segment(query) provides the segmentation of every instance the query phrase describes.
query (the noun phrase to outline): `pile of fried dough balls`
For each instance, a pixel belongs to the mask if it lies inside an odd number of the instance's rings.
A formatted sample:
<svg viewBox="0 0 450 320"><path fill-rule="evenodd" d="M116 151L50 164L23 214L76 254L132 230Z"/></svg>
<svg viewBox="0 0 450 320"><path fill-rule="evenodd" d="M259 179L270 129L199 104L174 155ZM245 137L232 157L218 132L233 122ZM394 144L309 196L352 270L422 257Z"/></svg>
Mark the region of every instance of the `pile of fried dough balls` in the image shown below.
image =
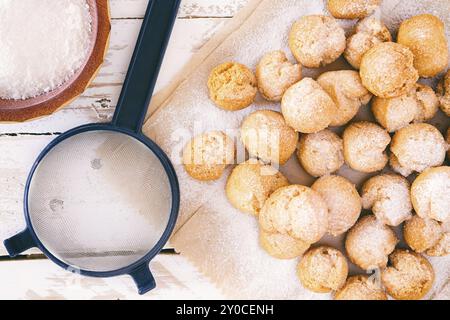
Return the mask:
<svg viewBox="0 0 450 320"><path fill-rule="evenodd" d="M447 131L447 140L436 127L425 122L434 117L440 108L450 117L450 71L443 78L436 92L430 87L417 82L420 77L429 78L445 72L448 62L448 51L443 22L431 14L417 15L402 22L395 43L386 25L372 15L382 0L328 0L328 9L333 17L318 15L303 16L292 26L289 36L289 46L298 63L292 63L282 51L269 52L262 57L254 73L244 65L233 62L223 63L212 70L208 83L210 98L220 108L230 111L242 110L252 104L258 92L267 100L281 103L281 111L261 110L252 113L243 120L239 133L251 159L234 167L226 185L226 194L231 204L241 211L259 217L260 245L274 258L285 259L301 258L297 270L299 280L305 288L320 293L333 292L334 299L387 299L387 294L396 299L419 299L425 296L434 282L434 269L424 256L444 256L450 253L450 167L444 164L450 137ZM219 179L235 154L234 142L222 132L209 132L196 137L186 145L183 158L187 173L196 179L206 181ZM306 172L317 179L311 187L290 184L287 178L270 164L284 165L294 152ZM328 71L314 79L302 76L302 67L316 68L335 62L342 54L354 70ZM345 164L352 169L372 176L359 191L347 178L334 174ZM326 234L337 236L345 234L346 256L336 248L314 245ZM364 271L381 270L381 284L365 274L348 277L349 268L347 258ZM370 103L376 122L351 122L361 107ZM336 19L359 19L353 34L347 37ZM403 225L403 236L410 250L396 248L399 241L393 227ZM328 128L346 126L341 137ZM372 214L361 214L363 208Z"/></svg>

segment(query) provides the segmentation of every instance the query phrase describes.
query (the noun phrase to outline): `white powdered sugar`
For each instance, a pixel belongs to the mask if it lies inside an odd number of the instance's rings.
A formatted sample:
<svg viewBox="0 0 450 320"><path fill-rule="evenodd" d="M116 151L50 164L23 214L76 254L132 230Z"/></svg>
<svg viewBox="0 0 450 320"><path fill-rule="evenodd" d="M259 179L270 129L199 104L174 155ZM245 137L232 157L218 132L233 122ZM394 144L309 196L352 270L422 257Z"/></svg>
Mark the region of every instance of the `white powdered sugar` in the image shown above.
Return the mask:
<svg viewBox="0 0 450 320"><path fill-rule="evenodd" d="M84 0L0 0L0 99L25 99L37 96L53 90L68 80L84 63L91 47L91 17L88 3Z"/></svg>

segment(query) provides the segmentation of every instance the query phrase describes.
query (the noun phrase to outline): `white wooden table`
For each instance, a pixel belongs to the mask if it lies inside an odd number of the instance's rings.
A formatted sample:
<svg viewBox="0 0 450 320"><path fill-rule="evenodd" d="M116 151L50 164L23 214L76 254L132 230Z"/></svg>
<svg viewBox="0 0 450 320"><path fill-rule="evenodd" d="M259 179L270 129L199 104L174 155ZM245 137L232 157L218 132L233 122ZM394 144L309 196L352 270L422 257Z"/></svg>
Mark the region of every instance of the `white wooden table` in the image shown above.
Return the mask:
<svg viewBox="0 0 450 320"><path fill-rule="evenodd" d="M24 226L22 201L24 184L29 170L34 160L43 147L60 133L79 125L95 122L105 122L111 119L128 66L148 0L110 0L112 23L110 47L103 66L95 80L82 96L59 112L46 118L21 124L0 124L0 241L21 230ZM30 256L14 260L7 257L4 247L0 245L0 299L184 299L221 298L220 292L195 270L181 257L175 254L160 254L151 264L158 286L156 290L142 297L138 296L130 277L122 277L107 279L96 279L73 275L51 263L36 251L29 251ZM163 67L158 82L156 90L161 89L204 43L245 4L248 0L183 0Z"/></svg>

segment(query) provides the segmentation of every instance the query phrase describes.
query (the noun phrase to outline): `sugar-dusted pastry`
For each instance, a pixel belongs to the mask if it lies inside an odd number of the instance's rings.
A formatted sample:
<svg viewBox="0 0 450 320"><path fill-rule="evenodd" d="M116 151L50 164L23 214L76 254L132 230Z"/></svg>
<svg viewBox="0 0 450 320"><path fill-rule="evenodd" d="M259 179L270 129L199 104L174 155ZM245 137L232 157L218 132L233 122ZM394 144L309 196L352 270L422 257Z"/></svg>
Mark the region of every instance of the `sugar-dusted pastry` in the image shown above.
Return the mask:
<svg viewBox="0 0 450 320"><path fill-rule="evenodd" d="M403 230L404 239L408 246L416 252L421 253L437 245L439 241L443 235L443 231L441 225L436 221L432 219L426 218L424 219L416 215L409 220L405 223Z"/></svg>
<svg viewBox="0 0 450 320"><path fill-rule="evenodd" d="M280 101L285 91L292 85L300 80L302 75L302 66L299 64L294 64L290 62L283 51L277 50L268 53L264 55L258 64L256 70L256 76L259 90L264 98L270 101Z"/></svg>
<svg viewBox="0 0 450 320"><path fill-rule="evenodd" d="M327 129L315 133L309 134L302 134L297 152L297 156L302 166L308 174L315 177L319 177L336 172L344 164L343 143L342 139L335 133Z"/></svg>
<svg viewBox="0 0 450 320"><path fill-rule="evenodd" d="M434 282L435 276L433 268L426 258L419 254L405 250L395 250L389 257L390 265L386 269L382 270L381 277L386 290L389 295L398 300L418 300L424 297L430 290Z"/></svg>
<svg viewBox="0 0 450 320"><path fill-rule="evenodd" d="M417 123L415 124L411 124L398 130L393 137L390 149L391 151L391 156L395 156L400 167L408 171L412 171L421 172L427 168L435 166L439 166L443 164L445 158L447 147L443 136L434 126L424 123Z"/></svg>
<svg viewBox="0 0 450 320"><path fill-rule="evenodd" d="M251 156L257 157L263 161L267 162L283 164L287 162L296 149L298 141L298 133L287 124L282 115L278 112L267 110L260 110L252 113L243 120L240 131L241 135L241 140Z"/></svg>
<svg viewBox="0 0 450 320"><path fill-rule="evenodd" d="M411 189L411 198L414 209L421 218L429 218L444 222L450 219L450 166L441 166L427 169L420 174L412 184Z"/></svg>
<svg viewBox="0 0 450 320"><path fill-rule="evenodd" d="M369 50L376 45L383 42L388 42L392 41L391 34L385 25L381 21L374 17L368 17L358 22L355 28L355 32L347 39L347 45L343 55L349 63L356 69L359 69L363 55Z"/></svg>
<svg viewBox="0 0 450 320"><path fill-rule="evenodd" d="M348 264L346 259L340 251L334 248L326 246L319 246L311 249L307 251L300 261L297 268L297 276L304 287L312 291L319 293L325 293L337 290L343 286L347 278L348 272Z"/></svg>
<svg viewBox="0 0 450 320"><path fill-rule="evenodd" d="M328 94L333 100L337 106L337 110L333 119L330 124L330 126L341 126L347 124L358 112L361 106L368 104L373 95L363 86L358 72L353 70L341 70L339 71L332 71L323 73L317 80L319 84Z"/></svg>
<svg viewBox="0 0 450 320"><path fill-rule="evenodd" d="M265 203L260 213L259 218L260 227L267 232L274 233L278 232L282 234L289 235L295 238L311 244L319 241L326 232L328 227L328 209L326 203L317 192L305 186L299 185L290 185L292 186L282 187L274 192Z"/></svg>
<svg viewBox="0 0 450 320"><path fill-rule="evenodd" d="M397 173L403 175L401 176L407 177L414 173L414 170L401 166L397 158L394 154L391 153L389 160L389 164L392 170Z"/></svg>
<svg viewBox="0 0 450 320"><path fill-rule="evenodd" d="M338 290L334 296L334 300L387 300L387 295L382 287L375 278L370 277L367 275L356 275L348 278L344 286L339 290Z"/></svg>
<svg viewBox="0 0 450 320"><path fill-rule="evenodd" d="M398 97L390 98L384 98L374 97L372 104L372 112L379 123L390 132L396 131L406 126L412 122L421 122L429 120L435 116L439 106L439 100L431 87L421 84L417 84L412 90L405 94Z"/></svg>
<svg viewBox="0 0 450 320"><path fill-rule="evenodd" d="M344 156L346 163L353 169L362 172L368 173L382 170L386 165L388 161L388 157L386 153L386 149L391 140L388 132L376 124L369 122L357 122L349 125L345 130L343 134Z"/></svg>
<svg viewBox="0 0 450 320"><path fill-rule="evenodd" d="M285 234L275 233L270 233L263 230L260 230L259 238L261 247L270 255L278 259L293 259L303 255L309 248L310 246L309 244L299 239L296 239L290 236Z"/></svg>
<svg viewBox="0 0 450 320"><path fill-rule="evenodd" d="M219 179L222 175L227 165L234 163L235 153L235 146L232 139L222 132L218 131L212 131L210 132L204 133L195 137L187 143L183 151L183 156L182 160L185 169L188 174L195 179L204 181L215 180Z"/></svg>
<svg viewBox="0 0 450 320"><path fill-rule="evenodd" d="M419 75L413 64L414 60L414 56L408 47L392 42L385 42L376 45L365 53L361 61L360 69L360 73L363 85L371 92L375 95L382 98L390 98L399 96L408 92L413 88L419 77Z"/></svg>
<svg viewBox="0 0 450 320"><path fill-rule="evenodd" d="M293 24L289 36L289 46L295 58L303 65L310 68L317 68L333 62L345 51L346 43L345 32L334 18L321 15L310 15L301 17L298 21Z"/></svg>
<svg viewBox="0 0 450 320"><path fill-rule="evenodd" d="M446 39L444 23L436 16L429 14L421 14L403 21L398 31L397 42L406 46L414 53L414 65L421 77L433 77L446 69L449 60L447 37Z"/></svg>
<svg viewBox="0 0 450 320"><path fill-rule="evenodd" d="M344 19L352 19L363 18L373 13L378 7L381 4L382 0L328 0L327 7L329 11L335 18Z"/></svg>
<svg viewBox="0 0 450 320"><path fill-rule="evenodd" d="M209 95L213 102L219 107L226 110L233 111L240 110L247 107L253 103L257 93L257 81L255 76L252 71L245 66L241 64L233 62L228 62L219 65L213 69L209 77L208 81Z"/></svg>
<svg viewBox="0 0 450 320"><path fill-rule="evenodd" d="M328 127L334 119L337 111L336 104L321 86L314 80L310 78L304 78L299 82L290 87L285 93L281 102L281 110L287 124L299 132L304 133L315 133Z"/></svg>
<svg viewBox="0 0 450 320"><path fill-rule="evenodd" d="M371 178L364 183L361 196L364 209L371 210L377 218L379 220L385 224L392 226L397 226L411 217L412 206L410 196L410 184L405 178L399 175L391 174L381 174Z"/></svg>
<svg viewBox="0 0 450 320"><path fill-rule="evenodd" d="M361 199L354 185L344 177L333 175L328 175L322 177L315 181L311 188L320 194L327 204L329 209L328 224L328 233L334 236L337 236L349 230L357 221L361 212Z"/></svg>
<svg viewBox="0 0 450 320"><path fill-rule="evenodd" d="M254 159L251 159L235 167L228 178L226 186L226 194L228 199L232 205L241 211L255 215L258 215L263 205L270 195L272 193L277 189L284 186L287 186L289 183L286 177L273 167L266 165L259 161Z"/></svg>
<svg viewBox="0 0 450 320"><path fill-rule="evenodd" d="M347 235L345 243L346 250L351 261L358 266L365 270L369 270L373 269L382 268L386 266L388 259L388 255L393 252L398 241L397 237L392 229L381 222L373 215L365 216L358 221L355 226L351 228Z"/></svg>
<svg viewBox="0 0 450 320"><path fill-rule="evenodd" d="M450 69L441 80L438 85L437 88L437 93L439 97L440 101L440 107L443 112L449 117L450 117Z"/></svg>
<svg viewBox="0 0 450 320"><path fill-rule="evenodd" d="M428 256L439 257L445 256L450 254L450 220L441 224L441 225L443 232L438 242L432 247L425 252Z"/></svg>

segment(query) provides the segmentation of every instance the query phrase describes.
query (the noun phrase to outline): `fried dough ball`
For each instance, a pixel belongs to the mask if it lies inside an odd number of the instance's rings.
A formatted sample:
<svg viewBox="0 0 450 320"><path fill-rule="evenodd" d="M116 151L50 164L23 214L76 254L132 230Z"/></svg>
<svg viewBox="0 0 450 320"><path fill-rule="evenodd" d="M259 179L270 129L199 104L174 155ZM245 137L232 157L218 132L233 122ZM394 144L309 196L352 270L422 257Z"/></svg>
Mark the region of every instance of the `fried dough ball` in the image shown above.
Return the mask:
<svg viewBox="0 0 450 320"><path fill-rule="evenodd" d="M301 135L297 156L302 166L308 174L314 177L318 177L333 173L337 171L344 164L343 143L342 139L335 133L327 129L311 134L305 134Z"/></svg>
<svg viewBox="0 0 450 320"><path fill-rule="evenodd" d="M411 90L417 81L419 77L418 73L413 64L414 60L414 56L408 47L392 42L385 42L376 45L364 54L361 62L360 73L363 85L376 96L383 98L390 98L399 96L405 94Z"/></svg>
<svg viewBox="0 0 450 320"><path fill-rule="evenodd" d="M437 89L437 93L439 97L440 101L440 107L443 112L449 117L450 117L450 70L449 70L442 79L439 83Z"/></svg>
<svg viewBox="0 0 450 320"><path fill-rule="evenodd" d="M264 164L254 159L251 159L235 167L228 178L226 186L226 194L231 204L236 208L244 212L249 213L254 215L258 215L262 207L272 192L281 187L289 185L289 183L286 177L273 167Z"/></svg>
<svg viewBox="0 0 450 320"><path fill-rule="evenodd" d="M378 220L390 226L397 226L411 217L412 206L410 196L410 184L404 177L392 174L382 174L373 177L366 181L362 188L362 202L364 209L371 209Z"/></svg>
<svg viewBox="0 0 450 320"><path fill-rule="evenodd" d="M258 87L260 92L264 98L270 101L280 101L285 91L292 85L299 81L300 81L302 73L302 66L299 64L293 64L287 59L286 54L282 51L272 51L263 56L256 68L256 76L258 83Z"/></svg>
<svg viewBox="0 0 450 320"><path fill-rule="evenodd" d="M441 166L427 169L420 174L412 184L411 189L411 198L414 209L419 216L424 219L429 218L442 222L449 221L450 217L450 166Z"/></svg>
<svg viewBox="0 0 450 320"><path fill-rule="evenodd" d="M183 164L186 171L192 178L203 181L217 180L221 177L227 165L234 163L235 153L235 146L233 140L222 132L218 131L211 131L213 132L204 133L194 138L187 143L183 151Z"/></svg>
<svg viewBox="0 0 450 320"><path fill-rule="evenodd" d="M406 46L414 53L414 65L421 77L433 77L446 69L449 57L448 50L448 45L443 22L436 16L429 14L422 14L413 17L402 22L398 31L397 42Z"/></svg>
<svg viewBox="0 0 450 320"><path fill-rule="evenodd" d="M424 219L416 215L409 220L405 223L403 230L404 239L408 246L416 252L421 253L437 245L439 241L443 235L442 226L436 221L428 218Z"/></svg>
<svg viewBox="0 0 450 320"><path fill-rule="evenodd" d="M294 23L289 34L289 46L295 58L303 65L310 68L317 68L333 62L344 52L346 44L345 32L334 18L321 15L304 16Z"/></svg>
<svg viewBox="0 0 450 320"><path fill-rule="evenodd" d="M391 154L389 160L389 164L392 170L397 173L405 177L407 177L414 173L414 170L401 166L396 156L392 153Z"/></svg>
<svg viewBox="0 0 450 320"><path fill-rule="evenodd" d="M432 286L435 278L433 267L424 257L417 253L411 252L407 250L396 250L390 255L389 260L391 265L382 271L381 275L382 281L386 289L387 293L397 300L417 300L422 298L428 293Z"/></svg>
<svg viewBox="0 0 450 320"><path fill-rule="evenodd" d="M411 124L398 130L393 137L390 150L391 152L396 158L400 167L408 171L412 171L421 172L427 168L430 167L442 165L445 158L447 147L443 135L434 126L424 123L418 123L416 124Z"/></svg>
<svg viewBox="0 0 450 320"><path fill-rule="evenodd" d="M282 115L278 112L267 110L260 110L252 113L243 120L240 131L241 135L241 140L251 156L257 157L265 162L276 163L283 164L287 162L296 149L298 141L298 133L293 129L287 125Z"/></svg>
<svg viewBox="0 0 450 320"><path fill-rule="evenodd" d="M450 231L449 222L448 222L443 224L448 226L447 227L443 227L444 231L441 237L437 243L436 245L426 251L426 254L430 256L436 257L440 257L445 256L450 254Z"/></svg>
<svg viewBox="0 0 450 320"><path fill-rule="evenodd" d="M381 170L385 167L388 161L388 157L385 151L391 140L389 134L382 128L374 123L366 122L357 122L349 125L345 130L343 134L344 156L346 163L353 169L362 172L369 173Z"/></svg>
<svg viewBox="0 0 450 320"><path fill-rule="evenodd" d="M283 96L281 104L281 110L287 124L299 132L306 133L315 133L328 127L333 120L337 111L337 107L331 98L316 81L310 78L304 78L299 82L290 87Z"/></svg>
<svg viewBox="0 0 450 320"><path fill-rule="evenodd" d="M337 290L343 286L347 278L348 272L348 264L346 259L342 253L338 250L327 246L320 246L309 250L301 259L297 268L297 274L300 281L305 288L318 293L325 293Z"/></svg>
<svg viewBox="0 0 450 320"><path fill-rule="evenodd" d="M387 263L389 254L394 251L395 247L398 242L398 240L393 230L389 227L385 225L374 216L370 215L362 218L351 228L347 235L345 242L346 250L351 261L358 266L365 270L367 270L385 267Z"/></svg>
<svg viewBox="0 0 450 320"><path fill-rule="evenodd" d="M328 94L333 100L337 107L337 111L333 120L331 121L330 126L341 126L347 124L358 112L361 106L368 104L373 95L363 86L358 72L351 70L342 70L340 71L332 71L323 73L317 80L319 84Z"/></svg>
<svg viewBox="0 0 450 320"><path fill-rule="evenodd" d="M275 191L264 204L259 216L259 222L262 229L270 233L279 233L287 235L311 244L319 241L326 232L328 227L328 209L326 203L317 192L307 187L299 185L290 185L292 186L283 187Z"/></svg>
<svg viewBox="0 0 450 320"><path fill-rule="evenodd" d="M363 18L373 13L379 6L383 0L328 0L327 7L329 11L335 18L344 19L352 19Z"/></svg>
<svg viewBox="0 0 450 320"><path fill-rule="evenodd" d="M257 83L256 78L252 71L242 64L231 62L226 62L214 68L209 76L208 83L209 93L210 97L217 106L225 110L234 111L244 109L253 103L257 93Z"/></svg>
<svg viewBox="0 0 450 320"><path fill-rule="evenodd" d="M301 240L293 238L288 235L277 233L269 233L263 230L260 230L260 243L262 248L269 254L274 257L278 259L293 259L303 255L309 248L310 246L309 244Z"/></svg>
<svg viewBox="0 0 450 320"><path fill-rule="evenodd" d="M387 300L387 296L384 290L375 280L370 278L366 275L356 275L348 278L345 284L341 289L337 291L334 297L335 300Z"/></svg>
<svg viewBox="0 0 450 320"><path fill-rule="evenodd" d="M347 45L343 55L349 63L356 69L360 68L362 58L366 52L376 45L384 42L388 42L392 41L392 37L386 26L379 20L374 17L368 17L358 22L355 28L355 33L350 36L347 40Z"/></svg>
<svg viewBox="0 0 450 320"><path fill-rule="evenodd" d="M320 194L327 204L329 209L328 226L328 233L334 236L337 236L349 230L357 221L361 212L361 199L354 185L344 177L333 175L322 177L315 181L311 188Z"/></svg>

